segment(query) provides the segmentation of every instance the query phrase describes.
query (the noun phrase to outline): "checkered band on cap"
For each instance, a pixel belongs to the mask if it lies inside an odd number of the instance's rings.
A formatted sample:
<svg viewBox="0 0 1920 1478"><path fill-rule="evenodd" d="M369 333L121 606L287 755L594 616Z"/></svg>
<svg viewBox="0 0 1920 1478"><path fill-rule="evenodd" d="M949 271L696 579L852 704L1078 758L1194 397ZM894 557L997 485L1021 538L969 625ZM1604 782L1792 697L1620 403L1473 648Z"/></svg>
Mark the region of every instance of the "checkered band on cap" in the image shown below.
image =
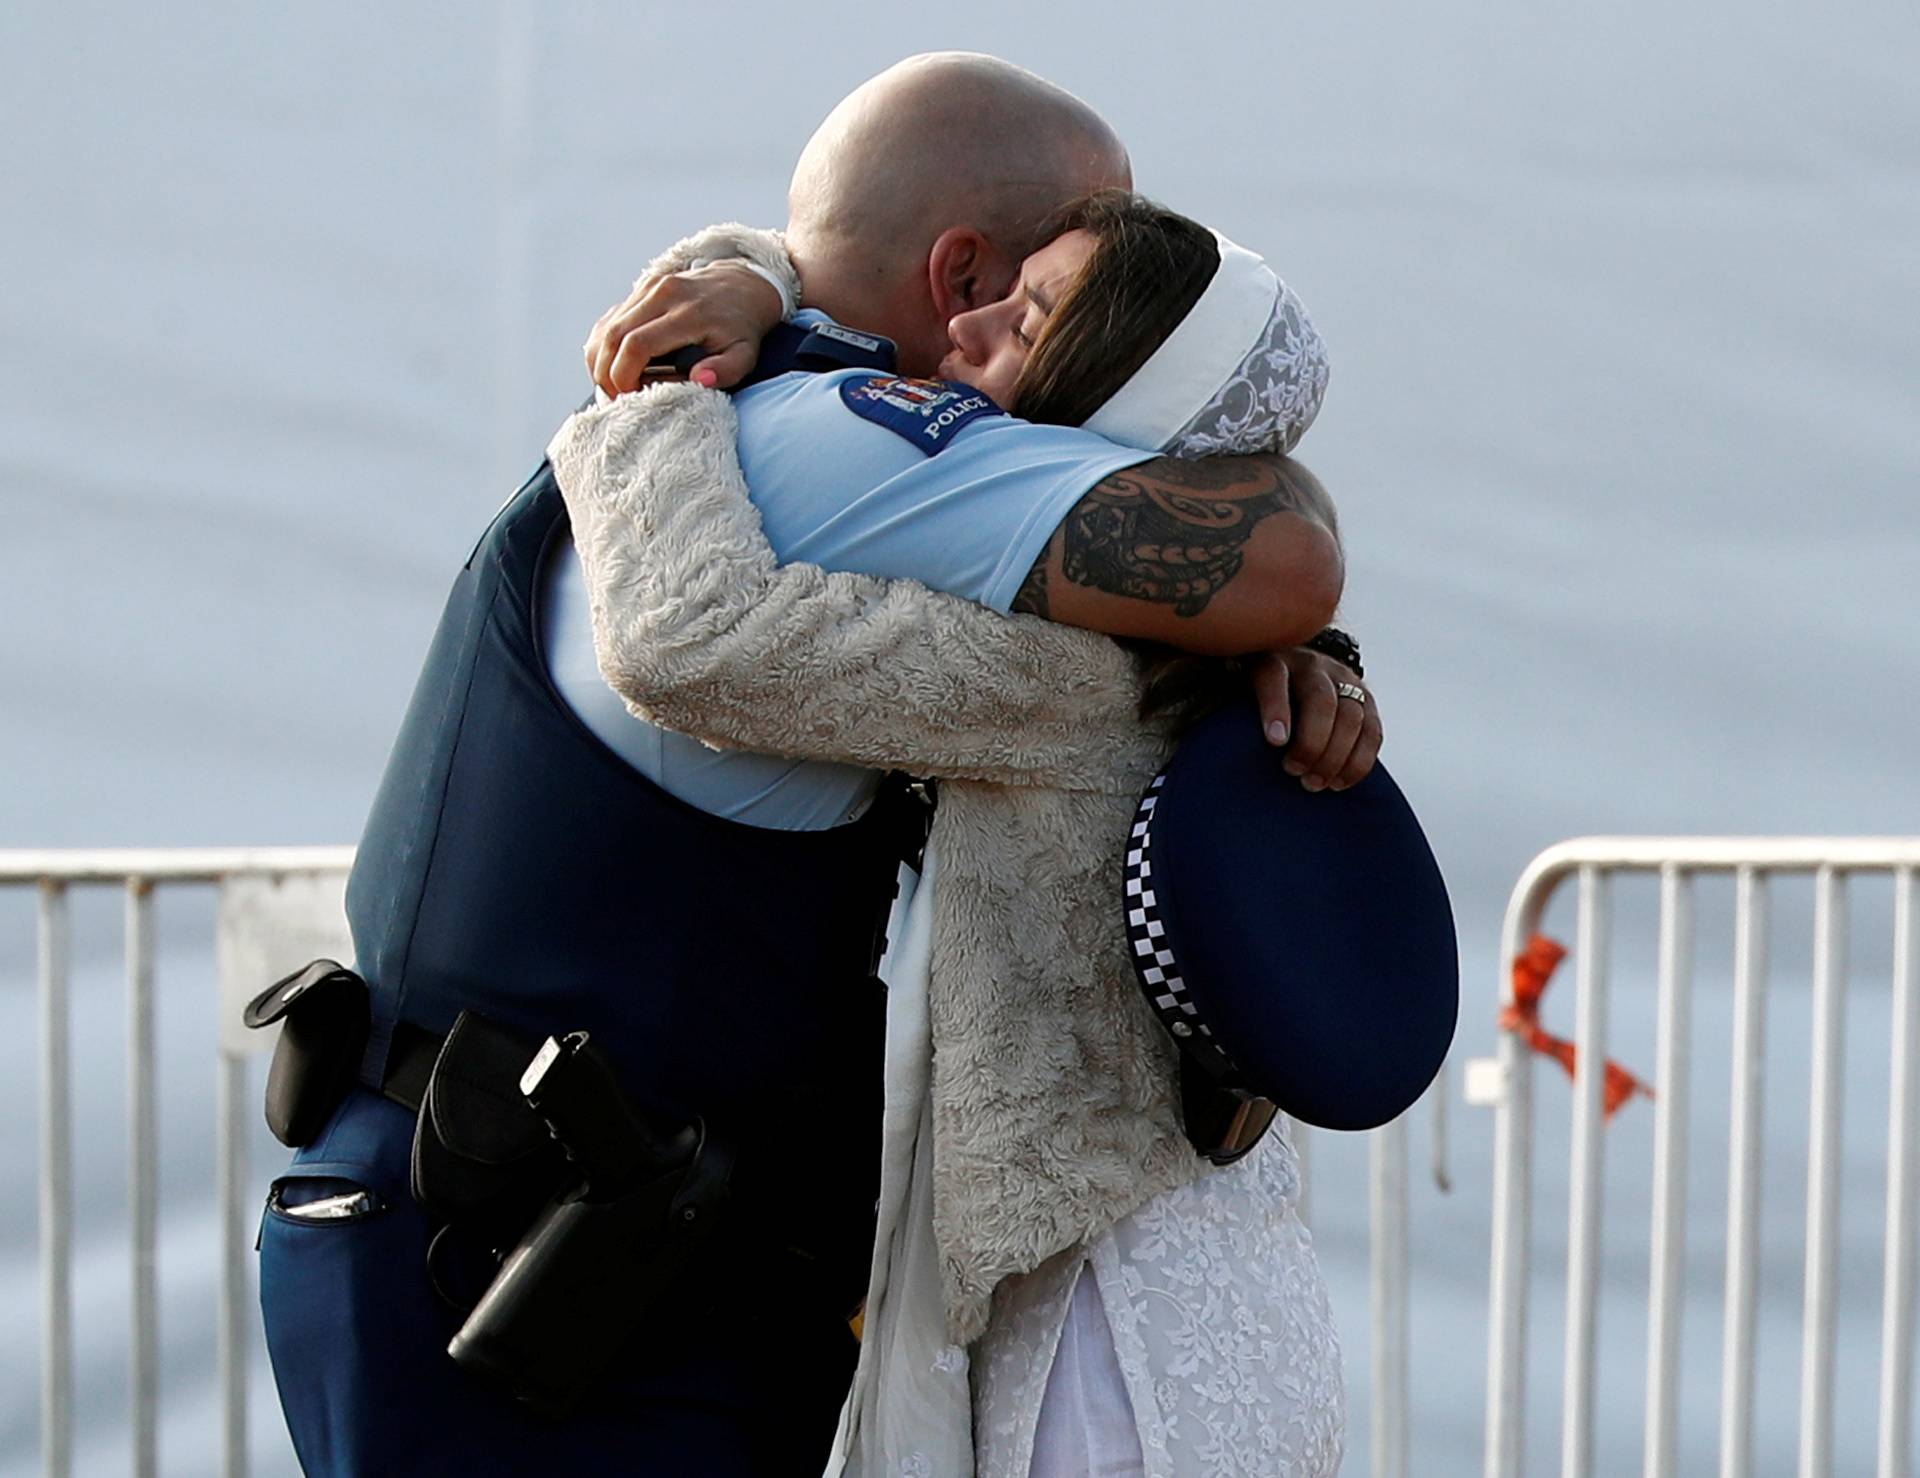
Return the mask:
<svg viewBox="0 0 1920 1478"><path fill-rule="evenodd" d="M1125 863L1125 906L1128 944L1136 975L1151 1007L1182 1050L1225 1086L1237 1086L1242 1078L1238 1068L1219 1045L1193 1001L1169 943L1153 869L1152 823L1166 774L1164 770L1149 785L1141 799L1129 837Z"/></svg>

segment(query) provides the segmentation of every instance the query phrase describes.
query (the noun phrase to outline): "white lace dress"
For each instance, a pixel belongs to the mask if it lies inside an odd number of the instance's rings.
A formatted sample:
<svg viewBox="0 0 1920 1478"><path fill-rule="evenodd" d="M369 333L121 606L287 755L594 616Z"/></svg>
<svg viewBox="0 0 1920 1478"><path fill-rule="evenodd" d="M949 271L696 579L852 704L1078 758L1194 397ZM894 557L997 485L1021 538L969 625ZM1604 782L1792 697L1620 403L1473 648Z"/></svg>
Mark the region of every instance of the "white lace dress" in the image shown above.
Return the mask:
<svg viewBox="0 0 1920 1478"><path fill-rule="evenodd" d="M972 1350L978 1478L1028 1478L1049 1375L1083 1270L1094 1278L1132 1411L1145 1478L1316 1478L1337 1473L1345 1444L1345 1400L1341 1356L1325 1284L1298 1212L1299 1172L1294 1151L1278 1127L1244 1161L1147 1203L1087 1249L1065 1253L997 1291L992 1326Z"/></svg>

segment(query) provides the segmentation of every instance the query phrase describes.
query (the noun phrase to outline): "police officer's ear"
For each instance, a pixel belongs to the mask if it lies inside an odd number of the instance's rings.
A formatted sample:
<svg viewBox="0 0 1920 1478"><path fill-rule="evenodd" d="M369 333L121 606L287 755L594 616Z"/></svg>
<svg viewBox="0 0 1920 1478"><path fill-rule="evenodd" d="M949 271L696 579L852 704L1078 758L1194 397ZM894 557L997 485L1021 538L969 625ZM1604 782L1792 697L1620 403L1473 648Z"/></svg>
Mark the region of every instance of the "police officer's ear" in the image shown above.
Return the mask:
<svg viewBox="0 0 1920 1478"><path fill-rule="evenodd" d="M959 225L941 233L930 248L927 265L932 302L939 321L943 323L958 314L1001 300L1010 288L1018 273L1018 261L1012 261L979 230Z"/></svg>

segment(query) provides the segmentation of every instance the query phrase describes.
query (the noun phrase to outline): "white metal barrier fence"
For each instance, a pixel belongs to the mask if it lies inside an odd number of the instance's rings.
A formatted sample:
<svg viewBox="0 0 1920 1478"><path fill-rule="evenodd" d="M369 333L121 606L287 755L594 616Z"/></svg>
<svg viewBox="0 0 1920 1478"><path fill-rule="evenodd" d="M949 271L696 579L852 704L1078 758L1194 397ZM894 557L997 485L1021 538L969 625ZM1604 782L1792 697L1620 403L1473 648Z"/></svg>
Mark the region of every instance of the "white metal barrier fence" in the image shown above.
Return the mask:
<svg viewBox="0 0 1920 1478"><path fill-rule="evenodd" d="M215 1134L221 1235L218 1322L222 1474L242 1478L247 1470L247 1355L251 1322L249 1259L259 1208L247 1161L248 1131L260 1109L250 1085L246 1059L272 1043L268 1033L248 1035L239 1024L240 1003L274 976L315 956L349 957L339 897L353 851L349 847L251 849L0 851L0 887L38 887L41 1055L40 1234L42 1277L42 1470L47 1478L68 1478L73 1466L72 1095L70 1066L68 889L76 884L115 885L124 890L128 1045L127 1121L132 1289L129 1329L134 1473L149 1478L158 1472L157 1163L157 1071L154 1027L154 890L167 885L215 885L219 890L218 948L222 995ZM1374 1478L1408 1478L1409 1422L1408 1390L1409 1200L1405 1119L1369 1135L1372 1315L1372 1467ZM1434 1116L1433 1176L1445 1188L1447 1077L1428 1092ZM1310 1137L1295 1127L1302 1177L1301 1214L1307 1216Z"/></svg>
<svg viewBox="0 0 1920 1478"><path fill-rule="evenodd" d="M1602 1092L1608 1033L1609 881L1619 873L1654 873L1660 881L1656 1115L1643 1472L1650 1478L1675 1478L1677 1383L1693 968L1693 878L1730 873L1736 882L1732 1038L1732 1092L1719 1467L1721 1478L1752 1474L1764 1027L1767 1001L1767 884L1774 874L1813 874L1815 895L1805 1283L1801 1346L1798 1465L1799 1478L1825 1478L1832 1470L1836 1282L1848 877L1869 872L1892 876L1894 887L1890 1124L1876 1452L1878 1478L1910 1478L1915 1330L1916 1195L1920 1195L1920 1007L1916 1000L1914 887L1920 838L1592 838L1563 843L1538 856L1515 885L1502 937L1502 997L1511 1001L1510 965L1536 930L1558 885L1578 878L1576 1037L1560 1471L1564 1478L1588 1478L1593 1470L1596 1315L1601 1217ZM1531 1054L1509 1035L1495 1059L1468 1065L1468 1097L1497 1108L1484 1473L1490 1478L1521 1478L1534 1137Z"/></svg>
<svg viewBox="0 0 1920 1478"><path fill-rule="evenodd" d="M250 1321L248 1259L257 1209L246 1167L247 1130L260 1108L248 1091L247 1054L258 1046L243 1039L232 992L266 980L264 958L282 946L293 954L337 952L344 933L337 898L353 849L317 848L0 852L0 884L39 889L40 1114L39 1211L42 1278L41 1445L45 1478L68 1478L73 1464L73 1153L69 1002L71 944L67 891L75 884L110 884L124 888L128 1042L127 1135L132 1290L129 1329L133 1471L142 1478L158 1473L159 1338L157 1312L158 1106L154 1003L155 965L154 892L160 885L217 884L221 889L220 952L224 991L216 1102L217 1192L221 1238L217 1335L224 1474L238 1478L247 1471L246 1366ZM258 906L275 891L287 891L294 906L282 911Z"/></svg>

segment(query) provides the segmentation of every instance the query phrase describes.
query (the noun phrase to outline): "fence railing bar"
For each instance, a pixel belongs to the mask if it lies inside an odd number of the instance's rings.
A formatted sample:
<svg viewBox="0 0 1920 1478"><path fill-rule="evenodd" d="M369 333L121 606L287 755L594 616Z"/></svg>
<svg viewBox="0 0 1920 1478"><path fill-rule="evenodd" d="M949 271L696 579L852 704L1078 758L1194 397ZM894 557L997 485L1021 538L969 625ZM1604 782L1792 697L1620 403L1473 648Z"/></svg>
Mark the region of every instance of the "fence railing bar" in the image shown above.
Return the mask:
<svg viewBox="0 0 1920 1478"><path fill-rule="evenodd" d="M1772 873L1814 873L1825 866L1844 871L1920 866L1920 836L1587 836L1558 843L1539 854L1523 873L1516 891L1550 892L1552 883L1583 864L1596 864L1613 871L1655 872L1670 864L1693 870L1736 870L1746 866Z"/></svg>
<svg viewBox="0 0 1920 1478"><path fill-rule="evenodd" d="M1877 1478L1910 1478L1916 1299L1916 1254L1915 1200L1920 1198L1920 1078L1920 1000L1916 1000L1916 955L1915 870L1907 867L1896 872L1895 887L1891 1041L1892 1066L1890 1095L1892 1110L1888 1148L1888 1194L1879 1404Z"/></svg>
<svg viewBox="0 0 1920 1478"><path fill-rule="evenodd" d="M1408 1430L1408 1163L1406 1119L1404 1115L1369 1135L1372 1236L1372 1376L1371 1453L1373 1478L1407 1478L1409 1457Z"/></svg>
<svg viewBox="0 0 1920 1478"><path fill-rule="evenodd" d="M1691 1025L1693 932L1691 876L1671 864L1662 869L1661 884L1656 1082L1644 1469L1645 1478L1676 1478L1678 1399L1688 1146L1689 1064Z"/></svg>
<svg viewBox="0 0 1920 1478"><path fill-rule="evenodd" d="M135 1478L154 1478L158 1471L157 1206L158 1164L158 1110L153 990L154 986L153 884L141 876L126 880L126 961L128 1000L128 1133L129 1216L131 1251L130 1394Z"/></svg>
<svg viewBox="0 0 1920 1478"><path fill-rule="evenodd" d="M345 871L351 866L355 849L350 846L314 846L306 847L242 847L162 849L0 849L0 884L34 884L52 878L66 884L85 883L121 884L135 876L152 883L215 882L236 874L279 876L291 873Z"/></svg>
<svg viewBox="0 0 1920 1478"><path fill-rule="evenodd" d="M1758 1221L1761 1186L1761 1144L1768 931L1767 880L1749 865L1737 869L1727 1251L1723 1324L1719 1478L1750 1478L1752 1456L1751 1445L1755 1360L1753 1341L1759 1251Z"/></svg>
<svg viewBox="0 0 1920 1478"><path fill-rule="evenodd" d="M1561 1468L1562 1478L1589 1478L1592 1468L1599 1245L1601 1221L1602 1097L1606 1063L1610 878L1596 865L1583 865L1579 877L1579 916L1576 934L1576 1039L1578 1050L1573 1096L1569 1207L1569 1236Z"/></svg>
<svg viewBox="0 0 1920 1478"><path fill-rule="evenodd" d="M1496 1048L1501 1084L1495 1115L1489 1285L1487 1378L1483 1478L1520 1478L1525 1448L1524 1416L1533 1145L1532 1056L1513 1033L1501 1033ZM1538 925L1545 901L1567 868L1543 853L1523 874L1512 893L1502 928L1498 996L1503 1006L1513 1003L1512 963Z"/></svg>
<svg viewBox="0 0 1920 1478"><path fill-rule="evenodd" d="M216 1157L221 1236L217 1336L217 1360L222 1409L222 1478L246 1478L248 1467L247 1386L250 1316L248 1263L252 1240L248 1216L249 1191L246 1156L250 1081L246 1059L223 1052L218 1057L216 1091Z"/></svg>
<svg viewBox="0 0 1920 1478"><path fill-rule="evenodd" d="M69 985L70 981L70 920L67 890L62 882L40 881L38 933L41 1058L39 1229L42 1288L41 1448L43 1473L49 1478L68 1478L72 1466L73 1316L71 1289L73 1172Z"/></svg>
<svg viewBox="0 0 1920 1478"><path fill-rule="evenodd" d="M1799 1478L1825 1478L1831 1469L1838 1220L1847 953L1846 879L1830 866L1817 872L1815 890L1815 944L1811 1046L1813 1059L1809 1127L1808 1196L1801 1378Z"/></svg>

